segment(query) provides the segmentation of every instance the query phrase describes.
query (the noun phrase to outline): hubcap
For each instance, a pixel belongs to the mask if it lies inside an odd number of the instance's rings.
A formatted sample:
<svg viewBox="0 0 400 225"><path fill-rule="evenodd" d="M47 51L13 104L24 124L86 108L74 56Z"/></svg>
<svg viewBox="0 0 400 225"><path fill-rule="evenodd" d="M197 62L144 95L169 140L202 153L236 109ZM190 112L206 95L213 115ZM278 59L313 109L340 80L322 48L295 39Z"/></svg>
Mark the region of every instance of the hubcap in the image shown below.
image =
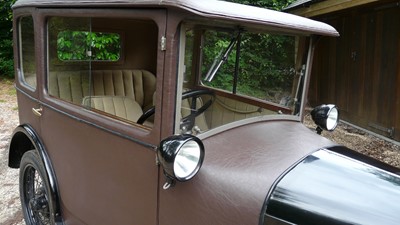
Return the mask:
<svg viewBox="0 0 400 225"><path fill-rule="evenodd" d="M39 195L34 196L34 198L30 199L29 204L30 209L35 212L48 213L48 202L44 193L42 193Z"/></svg>
<svg viewBox="0 0 400 225"><path fill-rule="evenodd" d="M41 177L35 168L29 167L26 172L25 179L25 201L28 213L30 219L33 224L44 225L51 225L48 197L46 193L42 178Z"/></svg>

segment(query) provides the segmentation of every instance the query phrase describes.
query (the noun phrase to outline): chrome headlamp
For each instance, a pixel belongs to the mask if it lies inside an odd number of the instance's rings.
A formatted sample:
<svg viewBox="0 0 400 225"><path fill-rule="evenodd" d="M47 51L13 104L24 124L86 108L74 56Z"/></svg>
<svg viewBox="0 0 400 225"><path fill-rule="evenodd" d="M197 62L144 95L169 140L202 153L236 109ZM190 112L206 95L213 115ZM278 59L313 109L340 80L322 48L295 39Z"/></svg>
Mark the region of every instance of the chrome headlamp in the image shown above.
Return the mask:
<svg viewBox="0 0 400 225"><path fill-rule="evenodd" d="M192 179L197 173L202 165L204 158L204 148L203 144L200 139L196 137L191 135L186 134L184 135L172 136L165 139L161 142L157 153L158 159L162 167L167 178L167 184L163 186L166 190L172 183L175 180L182 182Z"/></svg>
<svg viewBox="0 0 400 225"><path fill-rule="evenodd" d="M334 105L330 104L326 105L322 105L318 106L311 111L311 115L313 120L318 127L317 130L319 134L323 131L321 130L333 131L336 127L339 121L339 112L338 108Z"/></svg>

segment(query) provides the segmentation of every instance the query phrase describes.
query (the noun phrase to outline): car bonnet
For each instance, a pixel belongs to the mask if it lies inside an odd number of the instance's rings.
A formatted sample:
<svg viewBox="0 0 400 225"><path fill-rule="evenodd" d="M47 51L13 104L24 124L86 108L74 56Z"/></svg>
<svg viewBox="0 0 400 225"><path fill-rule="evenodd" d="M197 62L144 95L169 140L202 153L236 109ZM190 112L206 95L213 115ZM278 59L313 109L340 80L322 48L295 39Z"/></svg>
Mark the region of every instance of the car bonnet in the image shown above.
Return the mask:
<svg viewBox="0 0 400 225"><path fill-rule="evenodd" d="M320 148L335 145L334 143L316 134L297 121L280 121L257 122L237 127L216 134L203 139L206 153L203 165L198 175L188 182L181 183L161 194L160 218L168 223L175 224L208 224L212 221L216 221L220 224L258 224L261 217L264 202L274 184L281 176L306 157ZM173 207L166 207L173 203Z"/></svg>

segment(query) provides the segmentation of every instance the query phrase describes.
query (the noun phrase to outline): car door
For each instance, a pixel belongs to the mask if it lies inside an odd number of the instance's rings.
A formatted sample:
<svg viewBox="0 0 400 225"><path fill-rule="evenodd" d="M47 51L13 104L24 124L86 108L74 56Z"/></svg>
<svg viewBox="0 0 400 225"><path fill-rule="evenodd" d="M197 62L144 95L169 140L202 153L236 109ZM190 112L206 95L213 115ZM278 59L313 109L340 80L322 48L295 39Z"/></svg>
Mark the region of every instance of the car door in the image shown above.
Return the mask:
<svg viewBox="0 0 400 225"><path fill-rule="evenodd" d="M161 104L154 99L157 85L162 82L164 53L159 48L159 42L165 34L165 25L166 15L165 10L149 10L55 9L49 10L40 10L40 20L45 26L40 33L44 51L48 53L43 63L45 86L40 95L42 110L40 120L42 141L53 165L59 188L63 218L66 224L156 224L157 212L157 199L158 171L155 150L160 140L160 117L157 109L155 117L151 118L142 125L136 123L138 116L152 106Z"/></svg>

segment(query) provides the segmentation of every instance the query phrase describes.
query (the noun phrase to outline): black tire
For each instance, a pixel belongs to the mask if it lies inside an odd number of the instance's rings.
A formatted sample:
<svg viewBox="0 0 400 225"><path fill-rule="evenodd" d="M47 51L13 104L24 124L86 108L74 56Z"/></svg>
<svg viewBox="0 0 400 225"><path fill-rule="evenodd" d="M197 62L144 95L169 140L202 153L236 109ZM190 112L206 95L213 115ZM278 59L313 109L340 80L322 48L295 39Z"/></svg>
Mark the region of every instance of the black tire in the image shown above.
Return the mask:
<svg viewBox="0 0 400 225"><path fill-rule="evenodd" d="M25 153L22 158L20 166L20 170L19 181L21 205L25 221L27 225L54 225L54 211L50 196L50 188L49 183L44 166L38 154L34 149Z"/></svg>

